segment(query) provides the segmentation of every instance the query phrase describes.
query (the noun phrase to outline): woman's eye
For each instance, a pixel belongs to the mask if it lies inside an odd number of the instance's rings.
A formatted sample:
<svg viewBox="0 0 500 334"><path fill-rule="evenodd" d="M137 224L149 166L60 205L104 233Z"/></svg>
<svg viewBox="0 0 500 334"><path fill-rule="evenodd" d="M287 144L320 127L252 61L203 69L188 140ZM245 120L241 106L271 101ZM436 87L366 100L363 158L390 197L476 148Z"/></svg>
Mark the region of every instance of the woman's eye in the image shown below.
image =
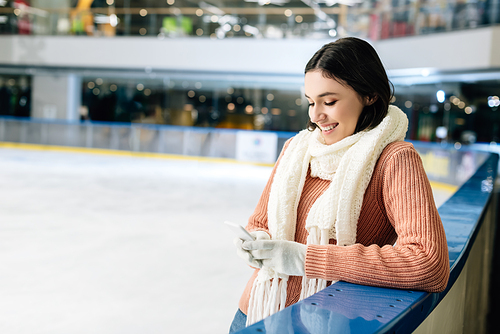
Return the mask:
<svg viewBox="0 0 500 334"><path fill-rule="evenodd" d="M310 107L314 106L314 103L310 103L309 102L308 107Z"/></svg>
<svg viewBox="0 0 500 334"><path fill-rule="evenodd" d="M334 105L337 101L334 101L330 102L325 102L325 105L330 106Z"/></svg>

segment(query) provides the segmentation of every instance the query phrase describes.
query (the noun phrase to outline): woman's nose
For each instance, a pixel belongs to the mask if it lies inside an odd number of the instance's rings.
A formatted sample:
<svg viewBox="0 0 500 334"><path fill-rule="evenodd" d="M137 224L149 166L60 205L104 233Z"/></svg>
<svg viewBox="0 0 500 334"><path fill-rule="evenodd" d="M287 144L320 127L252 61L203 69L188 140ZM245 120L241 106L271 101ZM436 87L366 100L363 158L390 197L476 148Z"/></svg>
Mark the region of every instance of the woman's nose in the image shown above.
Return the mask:
<svg viewBox="0 0 500 334"><path fill-rule="evenodd" d="M310 109L310 118L312 122L317 123L321 121L325 118L325 114L320 110L320 108L315 107Z"/></svg>

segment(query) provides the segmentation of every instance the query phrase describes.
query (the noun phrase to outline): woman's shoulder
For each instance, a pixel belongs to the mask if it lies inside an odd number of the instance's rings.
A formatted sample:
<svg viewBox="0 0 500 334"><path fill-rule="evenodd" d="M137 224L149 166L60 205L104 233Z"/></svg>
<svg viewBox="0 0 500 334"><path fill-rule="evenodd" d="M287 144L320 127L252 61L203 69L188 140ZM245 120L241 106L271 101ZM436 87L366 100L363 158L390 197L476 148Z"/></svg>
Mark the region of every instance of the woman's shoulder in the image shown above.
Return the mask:
<svg viewBox="0 0 500 334"><path fill-rule="evenodd" d="M410 160L419 159L419 155L412 143L407 142L403 141L397 141L389 144L385 147L378 159L375 169L379 172L387 168L391 168L395 164L400 165L402 161Z"/></svg>
<svg viewBox="0 0 500 334"><path fill-rule="evenodd" d="M395 155L403 153L413 153L413 152L417 153L412 143L407 142L403 141L397 141L389 144L385 147L380 156L379 160L382 160L384 158L389 158Z"/></svg>

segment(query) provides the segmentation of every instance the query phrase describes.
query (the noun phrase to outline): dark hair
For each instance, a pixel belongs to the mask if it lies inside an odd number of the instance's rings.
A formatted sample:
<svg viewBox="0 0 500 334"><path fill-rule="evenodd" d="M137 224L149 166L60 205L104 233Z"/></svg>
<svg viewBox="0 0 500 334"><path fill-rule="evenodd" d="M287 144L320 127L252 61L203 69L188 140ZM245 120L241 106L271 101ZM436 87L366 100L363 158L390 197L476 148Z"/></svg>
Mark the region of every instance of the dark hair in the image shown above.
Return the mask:
<svg viewBox="0 0 500 334"><path fill-rule="evenodd" d="M361 39L350 37L342 38L327 44L317 51L307 64L305 69L305 73L317 70L321 71L323 76L337 81L343 85L348 85L362 97L377 98L373 104L365 106L358 120L354 133L376 127L383 119L387 114L389 103L392 97L393 86L390 82L388 78L383 65L374 48L367 42ZM308 129L313 130L318 126L309 120Z"/></svg>

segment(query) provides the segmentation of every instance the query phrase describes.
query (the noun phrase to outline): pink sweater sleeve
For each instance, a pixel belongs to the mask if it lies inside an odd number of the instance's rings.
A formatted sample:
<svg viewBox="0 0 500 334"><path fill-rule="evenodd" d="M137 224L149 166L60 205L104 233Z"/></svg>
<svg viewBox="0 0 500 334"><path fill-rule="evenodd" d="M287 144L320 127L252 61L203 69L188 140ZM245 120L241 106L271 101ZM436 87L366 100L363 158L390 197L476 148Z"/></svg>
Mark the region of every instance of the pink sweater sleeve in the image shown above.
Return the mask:
<svg viewBox="0 0 500 334"><path fill-rule="evenodd" d="M320 246L308 244L306 259L306 277L311 278L320 278L328 280L340 280L358 284L439 292L445 290L449 276L449 260L445 233L433 199L432 191L418 154L415 150L400 150L388 159L382 177L383 186L382 193L384 206L388 217L398 236L396 244L383 246L373 245L366 246L359 244L344 247L333 245Z"/></svg>

